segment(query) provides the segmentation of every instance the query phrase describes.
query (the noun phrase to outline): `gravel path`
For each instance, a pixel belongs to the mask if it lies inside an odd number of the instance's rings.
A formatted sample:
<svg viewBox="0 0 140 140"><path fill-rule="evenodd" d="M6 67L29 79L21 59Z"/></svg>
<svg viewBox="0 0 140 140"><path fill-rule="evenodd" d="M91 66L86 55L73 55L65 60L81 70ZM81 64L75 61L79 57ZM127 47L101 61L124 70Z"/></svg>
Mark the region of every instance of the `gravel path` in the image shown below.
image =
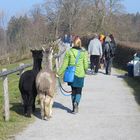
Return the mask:
<svg viewBox="0 0 140 140"><path fill-rule="evenodd" d="M60 93L57 93L53 110L53 117L50 121L45 121L40 119L39 115L36 116L36 121L27 128L22 132L18 134L15 138L15 140L140 140L140 108L136 102L132 94L133 90L127 86L122 77L114 71L111 76L106 75L101 72L97 75L87 75L85 81L85 86L83 90L83 93L80 105L79 113L75 115L70 113L71 105L71 100L70 96L68 97L64 96Z"/></svg>

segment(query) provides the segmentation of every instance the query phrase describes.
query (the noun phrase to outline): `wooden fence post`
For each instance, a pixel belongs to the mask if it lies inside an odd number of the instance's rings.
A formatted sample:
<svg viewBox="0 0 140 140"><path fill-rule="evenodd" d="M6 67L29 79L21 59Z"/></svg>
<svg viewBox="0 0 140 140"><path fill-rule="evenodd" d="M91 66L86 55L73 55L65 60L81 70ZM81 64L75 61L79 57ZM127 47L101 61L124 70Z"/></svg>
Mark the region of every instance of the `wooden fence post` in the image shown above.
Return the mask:
<svg viewBox="0 0 140 140"><path fill-rule="evenodd" d="M24 67L19 67L15 69L12 70L2 69L2 72L0 72L0 79L2 76L3 83L2 81L3 87L3 94L4 98L3 96L4 100L4 104L3 107L4 113L4 117L5 121L9 121L10 116L10 112L9 105L10 107L9 103L9 99L8 86L8 78L7 78L9 74L16 73L14 72L20 71L20 76L22 74L24 69L29 67L33 65L31 64L29 64L27 65L22 64L20 65Z"/></svg>
<svg viewBox="0 0 140 140"><path fill-rule="evenodd" d="M9 121L10 112L9 111L9 100L8 87L8 80L7 75L5 76L3 76L3 87L4 101L4 115L5 121ZM2 69L2 73L3 72L7 71L7 69Z"/></svg>

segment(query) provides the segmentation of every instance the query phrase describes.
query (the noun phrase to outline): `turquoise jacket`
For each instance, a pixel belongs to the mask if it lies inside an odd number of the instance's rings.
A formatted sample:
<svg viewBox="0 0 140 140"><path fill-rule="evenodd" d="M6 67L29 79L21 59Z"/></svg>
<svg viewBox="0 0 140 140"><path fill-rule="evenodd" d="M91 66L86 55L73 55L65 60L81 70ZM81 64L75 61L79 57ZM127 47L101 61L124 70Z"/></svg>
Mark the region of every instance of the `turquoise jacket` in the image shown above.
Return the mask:
<svg viewBox="0 0 140 140"><path fill-rule="evenodd" d="M68 65L69 66L74 66L75 64L76 57L78 53L78 49L79 50L81 51L80 56L78 60L78 62L76 66L75 76L76 75L78 77L85 77L85 73L88 68L88 54L86 50L82 50L81 48L74 47L72 48L66 52L63 62L63 63L61 67L58 72L58 75L63 75Z"/></svg>

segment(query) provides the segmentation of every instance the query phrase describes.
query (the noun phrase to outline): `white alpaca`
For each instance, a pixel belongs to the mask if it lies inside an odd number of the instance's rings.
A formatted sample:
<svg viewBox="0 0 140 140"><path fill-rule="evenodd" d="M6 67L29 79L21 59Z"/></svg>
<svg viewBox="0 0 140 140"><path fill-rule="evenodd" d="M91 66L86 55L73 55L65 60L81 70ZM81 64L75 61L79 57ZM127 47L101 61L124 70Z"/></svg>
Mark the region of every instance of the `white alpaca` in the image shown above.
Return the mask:
<svg viewBox="0 0 140 140"><path fill-rule="evenodd" d="M52 117L52 110L54 99L56 82L56 78L55 74L52 70L52 56L53 58L52 52L53 54L52 48L51 48L44 50L44 55L46 59L46 68L43 68L38 74L36 80L36 86L40 102L41 108L41 115L42 119L48 119Z"/></svg>

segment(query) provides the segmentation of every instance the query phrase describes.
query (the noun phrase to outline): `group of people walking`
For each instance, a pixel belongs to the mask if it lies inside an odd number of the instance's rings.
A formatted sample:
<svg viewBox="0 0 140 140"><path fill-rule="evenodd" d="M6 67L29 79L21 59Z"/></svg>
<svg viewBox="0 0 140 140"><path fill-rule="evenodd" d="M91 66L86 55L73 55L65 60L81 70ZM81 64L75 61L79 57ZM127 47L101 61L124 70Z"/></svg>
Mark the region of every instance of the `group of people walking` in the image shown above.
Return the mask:
<svg viewBox="0 0 140 140"><path fill-rule="evenodd" d="M90 42L88 46L88 52L90 56L90 63L91 73L93 74L97 74L98 72L99 67L100 69L100 64L104 64L103 65L105 68L105 73L109 75L111 74L111 69L113 58L115 54L116 46L115 40L112 34L106 36L102 35L102 34L98 36L99 35L95 34L94 35Z"/></svg>
<svg viewBox="0 0 140 140"><path fill-rule="evenodd" d="M88 61L89 56L90 58L90 64L91 72L95 74L97 74L99 69L100 63L104 63L105 67L106 74L111 74L111 68L112 62L114 55L114 53L113 48L115 51L116 45L114 38L112 34L108 36L94 34L94 35L90 41L88 47L88 51L82 47L81 40L79 36L75 36L72 43L73 43L73 45L65 54L65 58L64 56L63 62L57 74L58 77L63 75L68 66L74 66L76 58L80 50L80 55L77 63L76 64L76 68L75 73L74 80L72 83L68 83L69 86L70 84L72 91L71 97L72 103L72 113L78 113L78 109L82 94L82 89L84 85L84 80L86 72L89 66Z"/></svg>

